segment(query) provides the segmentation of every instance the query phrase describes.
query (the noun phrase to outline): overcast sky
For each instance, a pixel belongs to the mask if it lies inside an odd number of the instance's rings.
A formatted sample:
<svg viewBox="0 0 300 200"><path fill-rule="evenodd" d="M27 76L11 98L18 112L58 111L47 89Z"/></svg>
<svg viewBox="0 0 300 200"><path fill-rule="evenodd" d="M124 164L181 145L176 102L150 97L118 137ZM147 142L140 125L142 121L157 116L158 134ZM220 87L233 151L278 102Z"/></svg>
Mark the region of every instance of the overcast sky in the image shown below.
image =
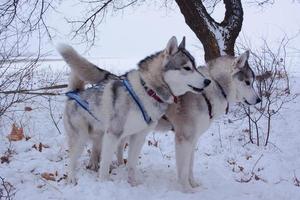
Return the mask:
<svg viewBox="0 0 300 200"><path fill-rule="evenodd" d="M185 23L177 5L175 3L172 10L155 6L150 6L150 4L132 9L130 8L123 12L113 16L108 15L97 31L98 37L95 46L84 55L95 57L113 57L141 59L148 55L164 48L169 38L173 35L177 36L179 41L185 35L187 38L188 47L200 63L203 59L203 51L199 48L201 45L194 34ZM254 47L258 47L261 41L261 38L265 38L269 41L275 43L285 34L290 37L294 36L300 32L300 3L287 3L293 1L285 0L279 0L274 4L262 9L246 4L243 5L244 9L244 19L242 31L240 36L245 35L251 42ZM62 3L59 10L61 14L57 13L49 16L50 25L55 28L60 32L54 39L54 43L65 42L73 45L78 51L83 52L85 45L75 44L75 42L70 40L70 35L66 35L69 31L69 26L64 20L63 15L72 16L76 13L84 12L68 1L64 1L67 3ZM217 20L223 19L224 13L224 7L221 6L215 11L214 16ZM300 37L293 40L291 47L300 49ZM48 50L54 49L52 44Z"/></svg>

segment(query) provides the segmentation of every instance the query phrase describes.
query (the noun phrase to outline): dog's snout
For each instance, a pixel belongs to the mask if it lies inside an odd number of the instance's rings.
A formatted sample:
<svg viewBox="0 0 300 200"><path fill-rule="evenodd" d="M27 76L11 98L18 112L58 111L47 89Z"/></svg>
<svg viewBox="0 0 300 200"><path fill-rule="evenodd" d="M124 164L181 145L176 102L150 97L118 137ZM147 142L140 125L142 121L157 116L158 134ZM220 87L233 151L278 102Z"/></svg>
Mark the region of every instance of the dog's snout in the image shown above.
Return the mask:
<svg viewBox="0 0 300 200"><path fill-rule="evenodd" d="M207 86L211 83L211 80L207 79L204 80L204 84L205 88Z"/></svg>
<svg viewBox="0 0 300 200"><path fill-rule="evenodd" d="M256 100L256 104L261 102L261 98L258 97Z"/></svg>

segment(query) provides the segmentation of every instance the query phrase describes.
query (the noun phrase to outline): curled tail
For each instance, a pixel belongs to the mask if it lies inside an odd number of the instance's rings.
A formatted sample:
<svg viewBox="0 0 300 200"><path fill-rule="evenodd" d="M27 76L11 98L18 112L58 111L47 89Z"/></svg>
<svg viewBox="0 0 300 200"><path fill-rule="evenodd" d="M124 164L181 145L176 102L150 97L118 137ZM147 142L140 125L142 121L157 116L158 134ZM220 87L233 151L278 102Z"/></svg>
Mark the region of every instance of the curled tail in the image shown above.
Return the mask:
<svg viewBox="0 0 300 200"><path fill-rule="evenodd" d="M72 90L83 90L85 85L85 82L93 84L98 83L105 80L109 78L116 78L117 76L105 70L99 68L95 65L80 55L70 46L66 44L59 44L57 48L59 52L68 65L70 66L71 70L71 76L69 82L69 89Z"/></svg>

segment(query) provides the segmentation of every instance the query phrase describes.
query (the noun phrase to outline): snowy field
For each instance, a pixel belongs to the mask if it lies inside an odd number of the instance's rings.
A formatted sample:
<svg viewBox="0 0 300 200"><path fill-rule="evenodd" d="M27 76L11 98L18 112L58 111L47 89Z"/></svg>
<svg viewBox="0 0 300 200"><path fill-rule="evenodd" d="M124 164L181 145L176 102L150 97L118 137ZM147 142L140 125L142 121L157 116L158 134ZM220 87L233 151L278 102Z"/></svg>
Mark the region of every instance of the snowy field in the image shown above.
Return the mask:
<svg viewBox="0 0 300 200"><path fill-rule="evenodd" d="M8 155L8 160L1 159L0 170L0 176L13 185L15 194L13 198L18 200L23 199L37 200L46 199L100 199L104 200L135 199L176 199L219 200L223 199L234 200L252 200L256 199L267 200L300 200L300 101L299 97L284 105L280 115L275 117L270 138L270 144L266 147L261 147L248 143L247 133L243 130L247 128L247 119L237 119L232 112L218 119L200 139L197 146L194 169L196 178L201 182L201 186L196 193L188 194L182 193L176 181L176 172L174 142L174 136L172 132L160 133L150 133L141 153L138 166L138 178L142 183L136 187L131 187L127 182L127 169L125 165L112 170L112 182L100 182L95 172L86 169L90 152L88 145L79 162L77 176L79 180L76 186L66 184L65 178L68 156L66 139L61 118L63 110L65 97L63 95L50 98L40 97L27 104L19 106L19 111L14 113L11 118L2 119L0 133L0 158ZM35 78L35 87L44 86L54 80L58 83L67 83L67 69L59 62L42 63L42 67ZM119 74L134 67L137 59L117 60L106 58L97 64ZM26 139L20 141L10 142L7 138L13 122L23 126ZM300 69L291 71L291 91L292 95L300 93ZM45 179L45 173L52 174L49 180ZM30 107L33 111L23 111L25 107ZM52 117L58 124L59 131L53 122Z"/></svg>

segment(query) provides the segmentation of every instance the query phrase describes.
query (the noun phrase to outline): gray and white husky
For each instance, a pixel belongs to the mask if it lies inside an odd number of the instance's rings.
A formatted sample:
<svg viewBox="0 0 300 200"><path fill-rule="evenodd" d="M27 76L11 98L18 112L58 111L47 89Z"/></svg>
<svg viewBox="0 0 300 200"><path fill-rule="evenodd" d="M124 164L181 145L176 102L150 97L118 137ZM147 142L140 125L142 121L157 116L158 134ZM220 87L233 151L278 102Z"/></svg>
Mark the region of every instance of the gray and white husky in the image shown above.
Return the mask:
<svg viewBox="0 0 300 200"><path fill-rule="evenodd" d="M199 137L208 129L212 121L223 114L228 112L229 104L239 102L249 105L253 105L262 101L253 88L255 78L255 74L248 64L249 50L237 57L229 56L223 56L208 62L205 66L197 68L201 73L210 78L212 82L209 86L205 88L202 94L187 93L179 97L178 103L169 105L166 116L160 119L156 128L159 130L165 130L172 129L175 131L176 151L176 160L178 179L180 183L185 191L193 191L193 188L200 186L195 180L193 173L194 149ZM105 79L103 77L115 76L104 70L103 71L93 65L79 65L70 67L80 75L82 80L92 83ZM118 161L122 162L123 143L118 147ZM93 80L89 74L92 73L95 78ZM129 147L135 144L129 143Z"/></svg>
<svg viewBox="0 0 300 200"><path fill-rule="evenodd" d="M255 78L255 74L249 66L248 63L249 52L247 51L238 57L226 56L220 57L207 63L207 66L198 68L200 72L209 77L212 82L201 94L196 94L188 93L180 97L177 104L170 105L166 113L167 118L173 127L175 134L175 145L177 172L179 182L186 191L193 191L193 188L200 186L195 179L193 173L194 151L196 145L199 137L208 129L212 121L223 114L228 112L229 105L232 103L241 102L247 105L253 105L259 103L261 100L255 91L253 85Z"/></svg>
<svg viewBox="0 0 300 200"><path fill-rule="evenodd" d="M81 153L88 138L92 139L93 143L92 151L89 166L94 169L98 168L99 158L101 161L99 173L101 181L109 179L109 167L112 160L113 154L117 148L119 141L128 136L131 144L128 155L128 182L134 185L136 184L135 175L137 160L146 134L156 127L158 121L165 113L169 104L174 103L174 99L178 96L182 95L189 91L193 93L198 93L202 91L204 87L209 85L210 80L205 78L197 69L193 58L185 48L185 38L178 47L176 38L172 37L164 50L146 58L139 62L137 70L130 71L125 75L119 78L111 74L99 69L85 70L95 66L81 56L71 47L67 45L60 45L58 49L61 55L71 68L71 75L69 83L69 89L75 94L80 96L81 100L88 103L88 110L81 108L79 103L71 99L67 100L64 113L64 125L69 141L70 160L68 177L70 182L75 182L75 170L77 160ZM101 85L84 90L84 83L85 79L91 80L95 82L102 80ZM83 67L79 73L72 68ZM148 116L147 121L144 115Z"/></svg>

